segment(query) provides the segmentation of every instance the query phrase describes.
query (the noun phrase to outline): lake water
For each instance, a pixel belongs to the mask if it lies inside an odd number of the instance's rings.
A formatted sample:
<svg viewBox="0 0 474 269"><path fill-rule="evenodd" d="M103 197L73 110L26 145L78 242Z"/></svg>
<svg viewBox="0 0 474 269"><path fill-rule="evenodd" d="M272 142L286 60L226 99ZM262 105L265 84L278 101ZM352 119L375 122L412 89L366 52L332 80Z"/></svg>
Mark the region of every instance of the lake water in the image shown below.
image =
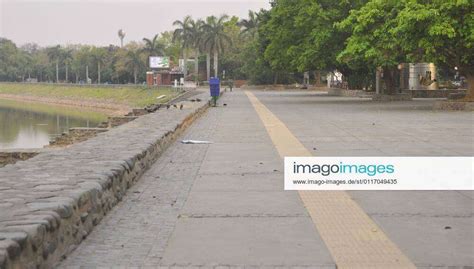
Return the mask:
<svg viewBox="0 0 474 269"><path fill-rule="evenodd" d="M0 149L35 148L41 148L46 145L48 145L50 140L73 127L95 127L101 122L107 119L106 115L101 113L67 107L5 100L0 99Z"/></svg>

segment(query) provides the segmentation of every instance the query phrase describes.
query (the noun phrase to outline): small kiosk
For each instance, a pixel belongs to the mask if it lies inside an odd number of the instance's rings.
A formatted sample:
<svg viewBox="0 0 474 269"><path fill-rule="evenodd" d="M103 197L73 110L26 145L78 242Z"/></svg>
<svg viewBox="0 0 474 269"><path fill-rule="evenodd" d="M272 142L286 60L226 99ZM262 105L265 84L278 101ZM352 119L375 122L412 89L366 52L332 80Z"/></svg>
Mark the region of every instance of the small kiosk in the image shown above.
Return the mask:
<svg viewBox="0 0 474 269"><path fill-rule="evenodd" d="M180 82L184 77L184 73L180 69L176 67L174 68L170 68L170 62L169 57L154 56L150 56L150 68L158 70L147 71L146 76L147 86L159 86L164 85L169 86L174 85L175 81Z"/></svg>

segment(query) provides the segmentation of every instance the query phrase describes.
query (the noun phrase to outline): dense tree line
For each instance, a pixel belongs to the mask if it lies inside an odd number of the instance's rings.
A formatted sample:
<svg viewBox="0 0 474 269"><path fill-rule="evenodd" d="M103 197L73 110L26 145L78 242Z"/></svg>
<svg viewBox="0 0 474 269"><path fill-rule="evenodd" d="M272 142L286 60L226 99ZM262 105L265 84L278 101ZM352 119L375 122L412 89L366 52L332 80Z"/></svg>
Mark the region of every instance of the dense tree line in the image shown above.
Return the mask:
<svg viewBox="0 0 474 269"><path fill-rule="evenodd" d="M125 32L121 30L117 31L121 46L111 45L104 47L85 45L54 46L42 48L35 44L27 44L19 47L8 39L0 38L0 81L27 81L32 78L42 82L88 83L88 77L92 83L140 83L144 81L148 63L149 56L169 56L173 67L179 66L179 59L183 58L185 63L188 63L188 56L192 55L195 60L193 77L188 76L189 65L185 64L183 71L187 79L199 79L198 74L203 74L198 67L204 62L206 69L205 76L200 80L208 80L211 75L220 76L219 62L224 62L223 68L237 65L218 57L225 51L229 50L233 44L239 45L241 41L240 28L236 25L240 20L236 17L229 18L226 14L220 17L210 16L205 19L194 20L189 16L185 17L182 21L178 20L173 23L176 30L164 32L138 42L130 42L124 45ZM213 69L211 73L211 64Z"/></svg>
<svg viewBox="0 0 474 269"><path fill-rule="evenodd" d="M166 32L151 39L145 39L141 42L130 42L122 47L112 45L104 47L85 45L54 46L43 48L35 44L28 44L18 47L11 41L0 37L0 81L24 81L30 78L34 78L41 82L54 82L87 83L86 72L93 83L131 83L144 81L148 55L153 54L161 55L166 54L176 56L179 52L179 47L172 42L172 32Z"/></svg>
<svg viewBox="0 0 474 269"><path fill-rule="evenodd" d="M395 77L398 65L407 62L432 62L442 67L456 68L469 80L471 95L473 90L474 80L474 0L352 0L342 1L320 0L275 0L273 8L259 22L259 41L257 46L260 51L258 63L269 65L274 76L281 72L324 71L338 70L344 75L350 86L358 88L365 86L374 77L375 69L380 67L387 94L395 92ZM263 72L262 77L267 75Z"/></svg>
<svg viewBox="0 0 474 269"><path fill-rule="evenodd" d="M256 84L301 82L302 72L311 72L318 83L321 73L337 70L342 73L351 88L372 87L377 67L381 71L387 94L395 92L395 78L398 65L405 62L433 62L439 66L456 67L473 85L474 65L474 2L470 0L349 0L343 1L321 0L274 0L271 9L257 12L249 11L248 18L241 19L224 15L219 17L212 16L195 20L189 16L174 23L175 31L165 32L140 42L130 42L122 46L97 47L84 45L41 48L33 43L18 47L9 40L0 39L0 80L21 81L33 76L41 81L61 81L76 82L85 80L86 65L93 82L130 83L143 81L149 55L168 55L176 65L179 58L195 58L193 77L188 76L188 66L184 71L187 79L206 80L212 75L236 79L247 79ZM120 31L119 36L122 43L126 33Z"/></svg>

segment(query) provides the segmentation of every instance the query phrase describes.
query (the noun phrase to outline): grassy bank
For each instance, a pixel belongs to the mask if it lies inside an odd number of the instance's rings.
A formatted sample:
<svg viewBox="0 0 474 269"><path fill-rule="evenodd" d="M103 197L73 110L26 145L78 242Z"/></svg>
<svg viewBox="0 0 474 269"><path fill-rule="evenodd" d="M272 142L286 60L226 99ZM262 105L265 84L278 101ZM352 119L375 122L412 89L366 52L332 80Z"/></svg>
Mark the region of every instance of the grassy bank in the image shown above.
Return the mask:
<svg viewBox="0 0 474 269"><path fill-rule="evenodd" d="M93 101L120 104L131 107L143 107L150 104L159 102L161 103L166 102L180 93L176 90L171 88L158 88L136 87L129 87L125 86L121 87L79 86L72 86L48 84L35 84L13 83L0 83L0 94L4 94L24 96L33 96L58 99L85 100L89 100ZM157 100L156 98L164 94L167 97Z"/></svg>

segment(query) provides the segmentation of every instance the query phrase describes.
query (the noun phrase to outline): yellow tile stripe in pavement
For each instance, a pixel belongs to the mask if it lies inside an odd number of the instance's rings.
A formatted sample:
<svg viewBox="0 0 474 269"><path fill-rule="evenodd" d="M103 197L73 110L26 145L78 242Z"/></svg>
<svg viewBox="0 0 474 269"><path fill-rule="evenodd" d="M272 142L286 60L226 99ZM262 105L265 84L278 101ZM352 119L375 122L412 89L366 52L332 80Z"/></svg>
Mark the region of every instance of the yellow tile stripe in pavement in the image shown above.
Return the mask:
<svg viewBox="0 0 474 269"><path fill-rule="evenodd" d="M338 268L416 268L415 266L361 208L345 191L299 191L300 196L316 227L329 250ZM264 125L281 157L290 156L313 156L280 120L264 105L258 99L252 92L245 92Z"/></svg>

